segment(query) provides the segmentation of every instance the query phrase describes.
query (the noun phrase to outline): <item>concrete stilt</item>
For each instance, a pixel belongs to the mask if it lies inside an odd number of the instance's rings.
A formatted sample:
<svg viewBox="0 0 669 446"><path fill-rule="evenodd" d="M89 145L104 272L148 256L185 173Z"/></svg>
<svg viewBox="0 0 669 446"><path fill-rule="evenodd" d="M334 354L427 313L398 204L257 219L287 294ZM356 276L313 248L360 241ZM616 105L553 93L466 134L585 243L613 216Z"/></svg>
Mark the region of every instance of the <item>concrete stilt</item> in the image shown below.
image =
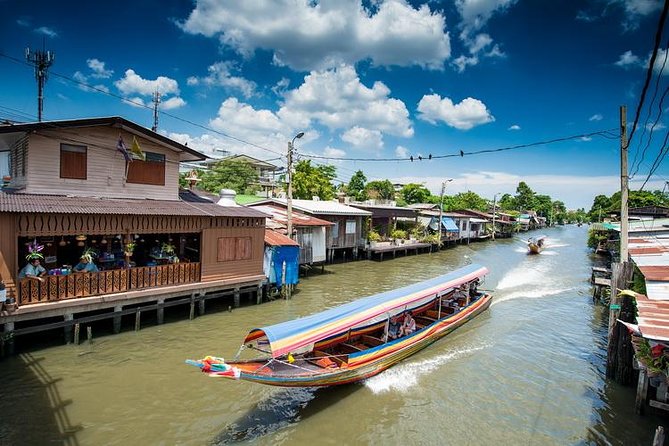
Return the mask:
<svg viewBox="0 0 669 446"><path fill-rule="evenodd" d="M121 317L122 306L119 305L114 307L113 326L113 332L116 334L120 333L121 330L122 316Z"/></svg>
<svg viewBox="0 0 669 446"><path fill-rule="evenodd" d="M192 292L191 297L190 306L189 319L192 320L194 319L195 315L195 294L193 293Z"/></svg>
<svg viewBox="0 0 669 446"><path fill-rule="evenodd" d="M256 293L256 304L260 304L262 303L263 293L263 289L262 285L258 285Z"/></svg>
<svg viewBox="0 0 669 446"><path fill-rule="evenodd" d="M240 306L240 289L235 287L234 292L233 298L234 302L234 307L236 308Z"/></svg>
<svg viewBox="0 0 669 446"><path fill-rule="evenodd" d="M157 303L158 307L157 308L157 324L159 324L159 325L164 323L164 306L163 308L164 303L164 299L159 299Z"/></svg>
<svg viewBox="0 0 669 446"><path fill-rule="evenodd" d="M71 324L67 324L64 328L64 336L66 344L68 344L72 342L72 337L73 325ZM73 313L67 313L64 315L64 319L67 323L67 321L72 321L73 319Z"/></svg>
<svg viewBox="0 0 669 446"><path fill-rule="evenodd" d="M199 296L198 307L198 312L199 316L203 316L205 313L205 300L203 295Z"/></svg>
<svg viewBox="0 0 669 446"><path fill-rule="evenodd" d="M139 309L137 309L135 319L135 331L139 331L140 330L141 322L141 310Z"/></svg>
<svg viewBox="0 0 669 446"><path fill-rule="evenodd" d="M79 345L80 341L80 324L78 323L74 325L74 343L75 345Z"/></svg>
<svg viewBox="0 0 669 446"><path fill-rule="evenodd" d="M88 326L86 327L87 331L87 340L89 344L92 343L92 327L90 326Z"/></svg>

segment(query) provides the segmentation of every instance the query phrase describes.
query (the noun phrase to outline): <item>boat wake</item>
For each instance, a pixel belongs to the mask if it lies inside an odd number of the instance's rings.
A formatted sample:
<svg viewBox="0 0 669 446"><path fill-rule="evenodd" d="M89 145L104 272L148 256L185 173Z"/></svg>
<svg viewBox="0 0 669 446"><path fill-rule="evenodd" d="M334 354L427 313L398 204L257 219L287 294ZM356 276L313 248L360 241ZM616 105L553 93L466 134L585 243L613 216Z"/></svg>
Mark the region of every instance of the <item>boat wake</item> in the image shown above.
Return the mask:
<svg viewBox="0 0 669 446"><path fill-rule="evenodd" d="M508 294L496 295L491 304L491 307L504 302L520 298L539 298L552 296L571 291L576 288L570 287L572 288L552 289L544 289L530 288L512 292Z"/></svg>
<svg viewBox="0 0 669 446"><path fill-rule="evenodd" d="M430 373L445 364L450 362L470 355L475 352L482 350L491 346L486 344L478 346L451 351L433 358L420 361L403 363L395 366L375 376L364 381L364 385L374 393L377 394L389 391L396 391L405 392L418 383L420 377Z"/></svg>
<svg viewBox="0 0 669 446"><path fill-rule="evenodd" d="M540 284L545 274L546 265L537 264L535 268L529 269L525 267L517 268L506 274L499 282L495 290L502 290L514 288L527 285Z"/></svg>

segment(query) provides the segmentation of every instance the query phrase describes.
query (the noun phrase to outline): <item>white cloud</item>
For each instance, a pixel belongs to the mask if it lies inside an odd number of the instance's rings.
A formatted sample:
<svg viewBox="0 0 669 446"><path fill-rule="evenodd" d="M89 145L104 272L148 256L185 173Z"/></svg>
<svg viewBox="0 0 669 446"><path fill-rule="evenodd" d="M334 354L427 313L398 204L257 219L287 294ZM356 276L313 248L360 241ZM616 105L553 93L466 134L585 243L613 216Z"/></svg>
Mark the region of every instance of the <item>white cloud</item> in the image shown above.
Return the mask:
<svg viewBox="0 0 669 446"><path fill-rule="evenodd" d="M26 27L30 27L30 21L26 19L17 19L16 22L19 26Z"/></svg>
<svg viewBox="0 0 669 446"><path fill-rule="evenodd" d="M665 49L660 48L658 51L653 69L656 74L661 75L669 75L669 51ZM647 69L650 63L651 53L648 58L644 65Z"/></svg>
<svg viewBox="0 0 669 446"><path fill-rule="evenodd" d="M603 119L603 115L598 113L593 115L589 118L589 121L600 121Z"/></svg>
<svg viewBox="0 0 669 446"><path fill-rule="evenodd" d="M646 125L646 129L650 131L656 131L663 130L667 128L668 127L661 122L656 123L658 124L650 123L649 123Z"/></svg>
<svg viewBox="0 0 669 446"><path fill-rule="evenodd" d="M180 93L177 81L167 77L159 76L154 80L147 80L136 74L134 70L128 69L125 73L124 77L115 82L115 85L123 95L138 94L147 96L152 95L156 90L162 94L173 94L177 95Z"/></svg>
<svg viewBox="0 0 669 446"><path fill-rule="evenodd" d="M478 64L479 60L477 56L470 57L463 55L461 55L453 61L453 65L457 67L458 72L462 72L469 66L474 66Z"/></svg>
<svg viewBox="0 0 669 446"><path fill-rule="evenodd" d="M343 141L347 142L356 148L363 149L381 150L383 147L383 137L380 131L366 129L358 126L354 126L345 132L341 137Z"/></svg>
<svg viewBox="0 0 669 446"><path fill-rule="evenodd" d="M408 158L410 154L410 150L405 147L401 146L397 146L395 150L395 155L399 158Z"/></svg>
<svg viewBox="0 0 669 446"><path fill-rule="evenodd" d="M164 110L170 110L174 109L179 108L186 105L186 101L184 100L180 97L173 97L161 102L159 105L159 109Z"/></svg>
<svg viewBox="0 0 669 446"><path fill-rule="evenodd" d="M290 84L290 80L289 79L284 77L275 84L271 89L276 95L282 95L286 90Z"/></svg>
<svg viewBox="0 0 669 446"><path fill-rule="evenodd" d="M57 32L54 30L48 27L42 26L43 27L36 28L34 31L39 34L42 34L51 38L54 38L58 36Z"/></svg>
<svg viewBox="0 0 669 446"><path fill-rule="evenodd" d="M282 0L271 2L217 2L209 0L198 0L189 18L179 24L185 32L213 37L217 35L222 43L248 58L257 49L272 51L275 63L304 71L335 67L341 63L352 64L364 60L370 60L375 65L420 66L432 69L442 69L445 60L450 57L450 36L445 30L445 17L439 12L434 12L425 4L415 8L404 0L375 1L365 6L361 0L324 1L320 2Z"/></svg>
<svg viewBox="0 0 669 446"><path fill-rule="evenodd" d="M640 60L638 56L634 55L630 49L620 56L619 60L614 64L621 67L636 66L640 64Z"/></svg>
<svg viewBox="0 0 669 446"><path fill-rule="evenodd" d="M232 71L238 71L238 68L234 62L226 61L222 61L214 64L208 67L208 76L200 78L194 76L189 77L187 81L188 85L197 85L202 84L210 87L215 86L220 86L226 88L240 91L246 99L254 95L257 86L255 82L246 79L242 77L232 75Z"/></svg>
<svg viewBox="0 0 669 446"><path fill-rule="evenodd" d="M390 91L386 85L378 81L370 88L362 84L353 67L344 65L333 70L313 72L306 76L302 85L286 93L284 105L277 114L286 122L290 122L296 128L307 128L312 120L332 129L346 129L355 126L403 137L412 137L414 132L407 108L401 100L389 97Z"/></svg>
<svg viewBox="0 0 669 446"><path fill-rule="evenodd" d="M478 30L485 26L495 12L502 12L517 2L517 0L456 0L456 6L462 18L466 30Z"/></svg>
<svg viewBox="0 0 669 446"><path fill-rule="evenodd" d="M579 140L583 142L587 142L592 141L592 137L584 136L579 139Z"/></svg>
<svg viewBox="0 0 669 446"><path fill-rule="evenodd" d="M134 107L141 108L141 107L145 107L146 105L144 101L141 97L134 97L130 98L123 98L124 102Z"/></svg>
<svg viewBox="0 0 669 446"><path fill-rule="evenodd" d="M324 156L336 158L341 158L346 156L346 152L344 150L333 148L329 146L325 148L323 152Z"/></svg>
<svg viewBox="0 0 669 446"><path fill-rule="evenodd" d="M465 99L458 104L454 104L450 98L442 98L436 94L425 95L418 104L419 118L432 124L436 124L441 121L452 127L462 130L467 130L479 125L485 124L494 121L494 118L483 102L477 99L469 97Z"/></svg>
<svg viewBox="0 0 669 446"><path fill-rule="evenodd" d="M281 120L276 114L269 110L256 110L250 105L244 103L240 103L236 98L228 98L220 106L217 117L212 120L209 124L215 129L248 140L264 139L266 137L271 136L284 141L288 141L288 135L292 133L292 129Z"/></svg>
<svg viewBox="0 0 669 446"><path fill-rule="evenodd" d="M81 90L89 92L100 91L107 93L109 92L109 88L102 84L93 85L89 87L89 81L88 77L79 71L76 71L73 75L73 79L80 83L78 86Z"/></svg>
<svg viewBox="0 0 669 446"><path fill-rule="evenodd" d="M515 124L509 127L508 130L513 131L517 131L521 130L521 127L519 125Z"/></svg>
<svg viewBox="0 0 669 446"><path fill-rule="evenodd" d="M106 69L105 62L101 61L97 59L93 58L87 60L87 65L92 71L91 77L104 79L109 78L114 74L113 70Z"/></svg>

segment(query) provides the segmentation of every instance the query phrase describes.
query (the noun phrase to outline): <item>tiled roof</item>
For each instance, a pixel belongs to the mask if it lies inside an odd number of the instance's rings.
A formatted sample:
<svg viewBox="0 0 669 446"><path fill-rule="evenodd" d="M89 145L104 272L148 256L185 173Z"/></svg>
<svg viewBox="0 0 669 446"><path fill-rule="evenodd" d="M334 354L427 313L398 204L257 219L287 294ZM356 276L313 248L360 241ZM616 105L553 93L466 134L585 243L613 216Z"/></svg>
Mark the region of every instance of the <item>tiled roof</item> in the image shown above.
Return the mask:
<svg viewBox="0 0 669 446"><path fill-rule="evenodd" d="M265 235L264 240L267 245L274 246L299 246L298 242L295 241L285 235L279 233L275 231L270 229L265 229Z"/></svg>
<svg viewBox="0 0 669 446"><path fill-rule="evenodd" d="M227 217L267 217L267 215L257 210L250 208L238 206L234 207L224 207L210 202L179 200L112 199L93 197L81 197L10 193L0 192L0 212L19 213L50 213L73 214L102 214L125 215L169 215Z"/></svg>

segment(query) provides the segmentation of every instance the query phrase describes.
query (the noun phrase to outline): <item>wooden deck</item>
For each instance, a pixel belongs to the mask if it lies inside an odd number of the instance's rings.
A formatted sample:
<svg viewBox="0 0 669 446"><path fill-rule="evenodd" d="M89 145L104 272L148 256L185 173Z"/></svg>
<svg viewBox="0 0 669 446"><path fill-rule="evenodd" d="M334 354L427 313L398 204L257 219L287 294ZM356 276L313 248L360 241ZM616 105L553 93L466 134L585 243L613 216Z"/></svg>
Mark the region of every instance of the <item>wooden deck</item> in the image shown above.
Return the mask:
<svg viewBox="0 0 669 446"><path fill-rule="evenodd" d="M406 243L408 244L391 245L387 245L371 247L367 249L367 258L371 260L376 255L379 260L383 261L386 254L391 254L394 259L398 253L404 254L405 256L412 252L416 254L423 251L427 251L432 252L432 245L429 243Z"/></svg>

